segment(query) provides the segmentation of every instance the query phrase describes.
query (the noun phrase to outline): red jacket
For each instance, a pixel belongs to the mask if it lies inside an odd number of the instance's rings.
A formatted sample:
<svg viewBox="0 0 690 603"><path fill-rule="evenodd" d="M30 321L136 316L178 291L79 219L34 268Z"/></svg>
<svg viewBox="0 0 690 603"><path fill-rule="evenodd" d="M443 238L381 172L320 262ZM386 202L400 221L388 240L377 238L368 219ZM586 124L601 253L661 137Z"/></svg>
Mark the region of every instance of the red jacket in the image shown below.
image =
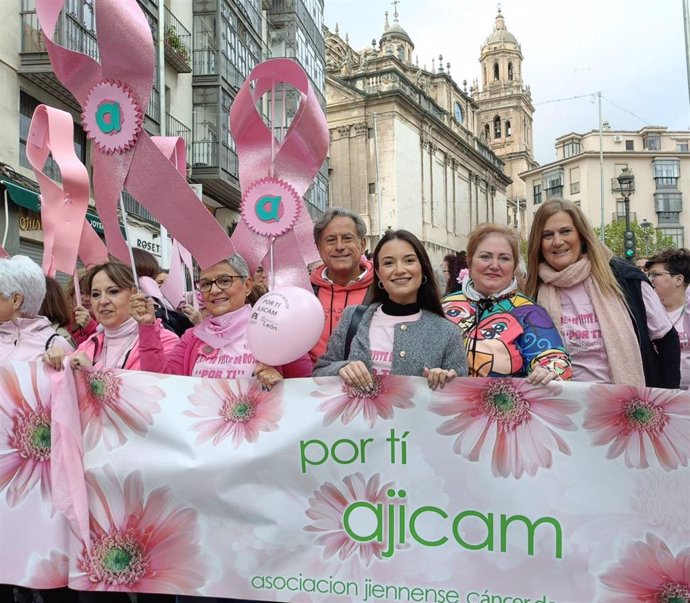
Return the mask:
<svg viewBox="0 0 690 603"><path fill-rule="evenodd" d="M360 269L366 269L366 273L358 279L343 286L335 284L323 277L323 272L326 267L322 266L312 272L310 279L316 294L324 309L325 321L324 329L319 340L310 352L311 360L316 361L326 350L329 338L338 325L344 309L349 306L362 304L369 287L373 281L373 265L363 258L360 262Z"/></svg>

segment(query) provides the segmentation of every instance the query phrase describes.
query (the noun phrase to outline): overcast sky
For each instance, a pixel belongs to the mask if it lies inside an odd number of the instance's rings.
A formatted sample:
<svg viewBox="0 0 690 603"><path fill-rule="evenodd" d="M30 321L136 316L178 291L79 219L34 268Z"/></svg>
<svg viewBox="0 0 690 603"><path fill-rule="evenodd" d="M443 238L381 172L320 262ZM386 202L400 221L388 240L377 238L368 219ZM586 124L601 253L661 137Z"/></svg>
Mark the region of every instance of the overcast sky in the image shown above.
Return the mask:
<svg viewBox="0 0 690 603"><path fill-rule="evenodd" d="M690 108L686 72L682 0L502 0L501 5L507 29L517 37L523 52L523 79L531 88L536 111L534 115L535 157L542 164L555 160L554 140L569 131L583 132L598 128L598 107L591 97L558 102L547 102L602 91L603 118L614 129L637 130L645 125L668 126L670 130L690 130ZM398 6L400 24L412 39L420 65L431 69L431 60L440 54L451 63L451 74L457 82L478 80L481 87L479 57L480 45L493 30L498 4L488 0L401 0ZM325 0L325 24L333 31L338 22L341 38L349 34L350 43L357 51L370 45L373 37L379 39L383 31L385 11L389 11L389 21L393 21L393 7L390 0Z"/></svg>

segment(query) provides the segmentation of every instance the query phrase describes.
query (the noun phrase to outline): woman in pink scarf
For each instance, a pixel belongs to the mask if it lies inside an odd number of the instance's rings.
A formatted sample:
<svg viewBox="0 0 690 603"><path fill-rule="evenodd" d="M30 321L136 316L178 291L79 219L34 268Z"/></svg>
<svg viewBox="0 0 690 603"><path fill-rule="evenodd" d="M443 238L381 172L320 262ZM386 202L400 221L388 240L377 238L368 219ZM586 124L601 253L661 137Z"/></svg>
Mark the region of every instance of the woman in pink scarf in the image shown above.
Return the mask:
<svg viewBox="0 0 690 603"><path fill-rule="evenodd" d="M161 328L154 323L153 305L151 300L140 294L132 296L130 307L131 316L139 323L139 334L141 345L141 369L147 371L208 378L241 379L256 377L264 387L270 388L284 377L307 377L311 375L311 363L306 355L300 359L283 367L272 367L258 362L249 349L246 338L246 330L251 312L247 299L252 291L252 281L246 261L240 255L236 254L227 260L218 263L202 271L196 285L197 289L202 295L208 314L198 325L184 333L180 341L170 353L165 353L160 341Z"/></svg>
<svg viewBox="0 0 690 603"><path fill-rule="evenodd" d="M559 331L572 360L573 380L655 387L678 388L680 379L680 352L678 335L644 274L633 265L616 258L596 237L587 219L578 206L566 200L554 199L542 204L534 217L529 239L528 257L529 271L525 292L546 309Z"/></svg>
<svg viewBox="0 0 690 603"><path fill-rule="evenodd" d="M98 331L78 346L77 350L71 356L71 364L73 368L95 366L99 368L141 370L140 342L137 322L131 318L129 311L130 299L136 290L131 269L120 262L110 262L92 267L87 274L86 284L95 318L100 326ZM176 344L179 338L173 333L163 329L160 338L162 350L167 354ZM52 349L44 354L44 360L56 368L61 368L64 355ZM158 327L162 328L159 319Z"/></svg>

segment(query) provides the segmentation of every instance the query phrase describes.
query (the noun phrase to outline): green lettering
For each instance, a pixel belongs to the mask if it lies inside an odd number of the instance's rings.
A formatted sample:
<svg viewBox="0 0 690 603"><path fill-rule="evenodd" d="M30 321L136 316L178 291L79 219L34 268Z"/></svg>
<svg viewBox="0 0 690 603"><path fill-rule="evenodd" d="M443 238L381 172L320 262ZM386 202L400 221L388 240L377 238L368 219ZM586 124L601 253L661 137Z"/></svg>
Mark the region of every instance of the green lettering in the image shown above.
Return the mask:
<svg viewBox="0 0 690 603"><path fill-rule="evenodd" d="M548 524L553 526L555 533L555 557L562 560L562 528L559 522L553 517L543 517L534 522L523 515L508 516L501 514L501 552L506 552L507 548L507 530L509 525L515 521L519 521L525 525L527 529L528 541L528 555L534 555L534 544L536 528L541 524Z"/></svg>
<svg viewBox="0 0 690 603"><path fill-rule="evenodd" d="M493 552L493 513L489 513L485 515L477 511L472 510L468 510L457 515L454 520L452 528L455 539L462 547L471 550L480 550L484 548ZM487 535L483 542L476 544L470 544L463 539L459 532L459 524L465 517L476 517L483 521L487 529Z"/></svg>
<svg viewBox="0 0 690 603"><path fill-rule="evenodd" d="M347 534L353 539L358 542L368 542L374 540L378 542L383 542L383 505L379 503L375 505L367 501L358 501L349 505L346 509L343 515L343 526ZM360 508L367 509L373 512L377 521L377 525L370 535L360 535L354 532L350 525L350 517L351 513Z"/></svg>
<svg viewBox="0 0 690 603"><path fill-rule="evenodd" d="M415 510L410 517L409 527L411 536L422 545L432 547L441 546L447 542L448 538L445 536L433 541L427 540L421 536L419 534L416 527L417 518L424 513L434 513L445 519L449 517L443 510L433 506L424 506Z"/></svg>

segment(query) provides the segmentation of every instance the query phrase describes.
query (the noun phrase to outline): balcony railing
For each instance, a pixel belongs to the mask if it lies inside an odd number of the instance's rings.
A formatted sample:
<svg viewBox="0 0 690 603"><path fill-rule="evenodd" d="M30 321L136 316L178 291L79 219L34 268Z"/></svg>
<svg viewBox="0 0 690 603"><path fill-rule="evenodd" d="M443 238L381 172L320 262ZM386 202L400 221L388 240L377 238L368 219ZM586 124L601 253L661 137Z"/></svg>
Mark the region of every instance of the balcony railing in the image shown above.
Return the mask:
<svg viewBox="0 0 690 603"><path fill-rule="evenodd" d="M123 202L127 213L153 222L158 222L157 218L141 205L138 202L135 198L125 191L122 191Z"/></svg>
<svg viewBox="0 0 690 603"><path fill-rule="evenodd" d="M191 163L190 159L191 147L191 129L168 113L166 113L166 136L177 136L182 137L185 142L185 144L188 160L187 158L188 163Z"/></svg>
<svg viewBox="0 0 690 603"><path fill-rule="evenodd" d="M192 143L192 154L191 159L192 169L219 168L236 177L238 173L238 162L236 153L231 149L225 145L221 145L218 141L196 141Z"/></svg>
<svg viewBox="0 0 690 603"><path fill-rule="evenodd" d="M192 35L173 14L166 6L164 17L164 29L165 59L180 73L188 73L192 71L190 64L191 59L192 39Z"/></svg>
<svg viewBox="0 0 690 603"><path fill-rule="evenodd" d="M63 12L57 22L56 30L53 39L56 43L72 50L84 53L98 61L98 49L94 33L89 30L72 15ZM21 39L21 53L48 53L43 37L35 10L26 10L21 13L22 26Z"/></svg>
<svg viewBox="0 0 690 603"><path fill-rule="evenodd" d="M614 212L612 215L612 220L615 221L621 220L624 221L625 219L625 212ZM636 212L632 211L630 213L629 211L630 217L630 221L633 222L637 221L637 216Z"/></svg>

